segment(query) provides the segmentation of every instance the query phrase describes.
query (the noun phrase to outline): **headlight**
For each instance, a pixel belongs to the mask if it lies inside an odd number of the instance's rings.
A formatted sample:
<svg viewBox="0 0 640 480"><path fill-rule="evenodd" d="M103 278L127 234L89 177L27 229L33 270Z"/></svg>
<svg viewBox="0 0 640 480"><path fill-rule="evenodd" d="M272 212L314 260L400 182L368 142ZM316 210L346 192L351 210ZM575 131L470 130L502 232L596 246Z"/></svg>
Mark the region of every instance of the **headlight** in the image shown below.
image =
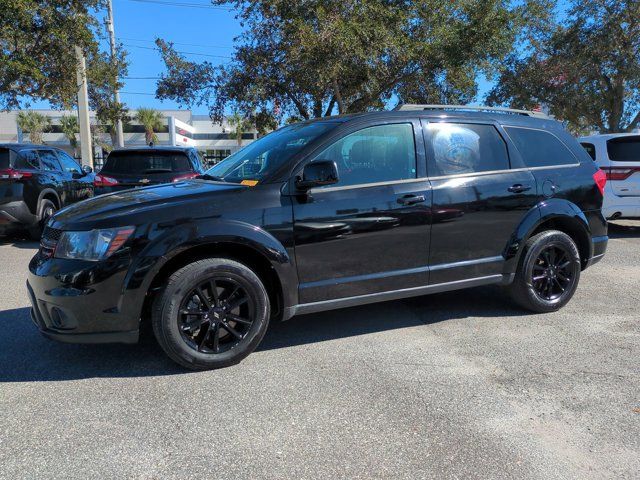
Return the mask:
<svg viewBox="0 0 640 480"><path fill-rule="evenodd" d="M99 261L107 258L118 250L134 232L134 227L124 227L86 231L64 231L56 247L54 256L57 258L72 259L80 259L90 261Z"/></svg>

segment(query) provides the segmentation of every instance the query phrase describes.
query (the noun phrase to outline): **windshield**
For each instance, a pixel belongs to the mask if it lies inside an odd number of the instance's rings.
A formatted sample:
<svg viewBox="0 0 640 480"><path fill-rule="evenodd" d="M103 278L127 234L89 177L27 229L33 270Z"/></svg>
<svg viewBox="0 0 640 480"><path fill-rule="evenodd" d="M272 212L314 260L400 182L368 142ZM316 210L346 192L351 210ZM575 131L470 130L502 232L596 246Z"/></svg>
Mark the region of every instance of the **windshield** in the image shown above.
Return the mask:
<svg viewBox="0 0 640 480"><path fill-rule="evenodd" d="M207 175L220 177L226 181L239 183L244 181L259 182L278 169L310 142L337 126L336 122L316 122L291 125L280 129L250 144L206 171Z"/></svg>
<svg viewBox="0 0 640 480"><path fill-rule="evenodd" d="M109 155L105 164L101 171L105 173L120 174L135 174L133 175L160 173L187 172L192 170L189 160L186 154L179 152L172 152L152 151L148 152L133 151L129 152L125 151L115 151Z"/></svg>

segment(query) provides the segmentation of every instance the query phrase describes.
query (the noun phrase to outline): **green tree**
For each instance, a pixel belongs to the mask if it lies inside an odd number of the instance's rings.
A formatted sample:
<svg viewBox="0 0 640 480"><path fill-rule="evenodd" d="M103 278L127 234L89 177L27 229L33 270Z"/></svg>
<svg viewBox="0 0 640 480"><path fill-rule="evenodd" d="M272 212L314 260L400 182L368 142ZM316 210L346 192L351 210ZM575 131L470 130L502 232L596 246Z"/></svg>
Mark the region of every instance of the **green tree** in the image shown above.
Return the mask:
<svg viewBox="0 0 640 480"><path fill-rule="evenodd" d="M566 19L553 24L542 32L524 55L513 55L509 58L496 86L490 93L487 100L493 104L504 104L521 108L529 108L541 104L546 105L554 116L565 121L574 132L588 132L594 129L604 133L617 132L629 132L640 125L640 3L636 0L571 0Z"/></svg>
<svg viewBox="0 0 640 480"><path fill-rule="evenodd" d="M171 43L156 39L167 70L156 85L159 99L169 98L184 104L208 104L212 118L220 120L231 106L247 116L257 111L267 111L280 118L294 115L303 119L382 108L393 98L406 102L467 102L475 97L477 89L475 78L480 71L490 75L510 51L522 29L536 19L534 6L543 0L519 2L504 0L461 0L446 2L439 0L320 0L293 2L286 0L230 1L216 0L215 4L229 4L234 7L245 29L231 63L223 66L188 61L176 51Z"/></svg>
<svg viewBox="0 0 640 480"><path fill-rule="evenodd" d="M0 0L0 107L5 109L18 108L25 103L24 97L34 100L48 100L57 106L72 105L76 92L76 62L74 52L74 45L82 47L89 60L98 53L98 22L96 15L104 6L104 0L71 1L67 0Z"/></svg>
<svg viewBox="0 0 640 480"><path fill-rule="evenodd" d="M43 136L45 132L49 130L51 125L51 121L50 118L40 113L33 111L22 111L18 113L17 119L17 123L19 127L24 133L28 132L31 143L38 144L44 144Z"/></svg>
<svg viewBox="0 0 640 480"><path fill-rule="evenodd" d="M243 135L247 130L251 128L251 123L248 119L244 117L238 112L234 112L232 115L227 118L228 124L233 127L233 132L232 134L236 141L239 147L242 145Z"/></svg>
<svg viewBox="0 0 640 480"><path fill-rule="evenodd" d="M157 142L158 138L156 132L164 126L164 121L162 113L152 108L139 108L134 118L145 128L145 142L148 144Z"/></svg>
<svg viewBox="0 0 640 480"><path fill-rule="evenodd" d="M62 132L68 140L70 145L72 147L75 157L77 154L78 140L76 136L79 132L79 126L77 117L72 115L63 115L60 119L60 125Z"/></svg>

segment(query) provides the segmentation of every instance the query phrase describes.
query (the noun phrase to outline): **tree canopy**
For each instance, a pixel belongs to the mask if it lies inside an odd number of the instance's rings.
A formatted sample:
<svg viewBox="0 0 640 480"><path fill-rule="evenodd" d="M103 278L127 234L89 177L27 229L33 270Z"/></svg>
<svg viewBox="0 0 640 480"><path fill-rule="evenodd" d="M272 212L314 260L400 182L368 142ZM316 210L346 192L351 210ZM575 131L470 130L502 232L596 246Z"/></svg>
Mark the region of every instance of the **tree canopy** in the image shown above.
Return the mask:
<svg viewBox="0 0 640 480"><path fill-rule="evenodd" d="M156 40L167 68L157 85L157 98L175 100L185 105L204 104L209 106L213 118L219 120L230 107L257 120L270 118L269 112L281 117L295 116L302 119L382 108L393 98L406 102L469 102L477 93L476 78L479 72L492 73L511 50L516 38L526 22L535 17L536 7L541 1L513 2L505 0L461 0L446 2L439 0L315 0L292 2L287 0L235 1L213 0L217 4L229 4L236 9L245 31L239 38L232 62L219 67L209 62L197 63L185 59L167 41Z"/></svg>
<svg viewBox="0 0 640 480"><path fill-rule="evenodd" d="M636 0L571 0L567 18L542 30L527 51L512 54L508 60L495 88L491 91L487 101L493 104L505 104L520 108L530 108L539 104L545 104L554 116L566 122L575 133L596 130L604 133L630 131L640 126L640 3Z"/></svg>

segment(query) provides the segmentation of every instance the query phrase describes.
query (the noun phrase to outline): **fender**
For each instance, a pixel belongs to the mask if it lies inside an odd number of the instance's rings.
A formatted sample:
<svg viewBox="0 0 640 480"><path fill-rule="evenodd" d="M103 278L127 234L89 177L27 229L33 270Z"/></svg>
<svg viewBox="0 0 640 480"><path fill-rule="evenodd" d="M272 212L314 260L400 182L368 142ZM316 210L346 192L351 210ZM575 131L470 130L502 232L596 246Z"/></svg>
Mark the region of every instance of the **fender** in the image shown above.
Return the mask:
<svg viewBox="0 0 640 480"><path fill-rule="evenodd" d="M586 234L591 238L591 233L588 221L585 215L579 207L570 201L563 199L552 198L543 200L530 210L527 213L516 230L512 235L503 253L505 259L504 274L515 274L525 243L532 235L532 234L540 225L553 219L562 218L563 221L570 221L572 225L582 230ZM593 252L589 251L589 259ZM592 250L591 242L589 242L590 248Z"/></svg>
<svg viewBox="0 0 640 480"><path fill-rule="evenodd" d="M41 201L44 197L44 196L48 194L52 194L56 199L58 204L58 209L62 209L64 207L62 204L60 197L56 191L57 190L55 190L51 188L44 188L40 193L38 197L37 204L35 207L36 212L35 213L37 216L40 212L38 211Z"/></svg>
<svg viewBox="0 0 640 480"><path fill-rule="evenodd" d="M283 293L283 302L285 307L297 303L297 272L287 250L272 234L257 226L236 220L216 220L206 219L190 223L187 227L183 223L166 228L161 223L156 226L154 231L148 234L149 242L137 256L137 260L129 267L123 286L123 308L132 309L138 316L146 293L155 277L166 263L179 254L191 248L203 245L212 245L218 243L229 243L249 247L267 259L275 270L280 280Z"/></svg>

